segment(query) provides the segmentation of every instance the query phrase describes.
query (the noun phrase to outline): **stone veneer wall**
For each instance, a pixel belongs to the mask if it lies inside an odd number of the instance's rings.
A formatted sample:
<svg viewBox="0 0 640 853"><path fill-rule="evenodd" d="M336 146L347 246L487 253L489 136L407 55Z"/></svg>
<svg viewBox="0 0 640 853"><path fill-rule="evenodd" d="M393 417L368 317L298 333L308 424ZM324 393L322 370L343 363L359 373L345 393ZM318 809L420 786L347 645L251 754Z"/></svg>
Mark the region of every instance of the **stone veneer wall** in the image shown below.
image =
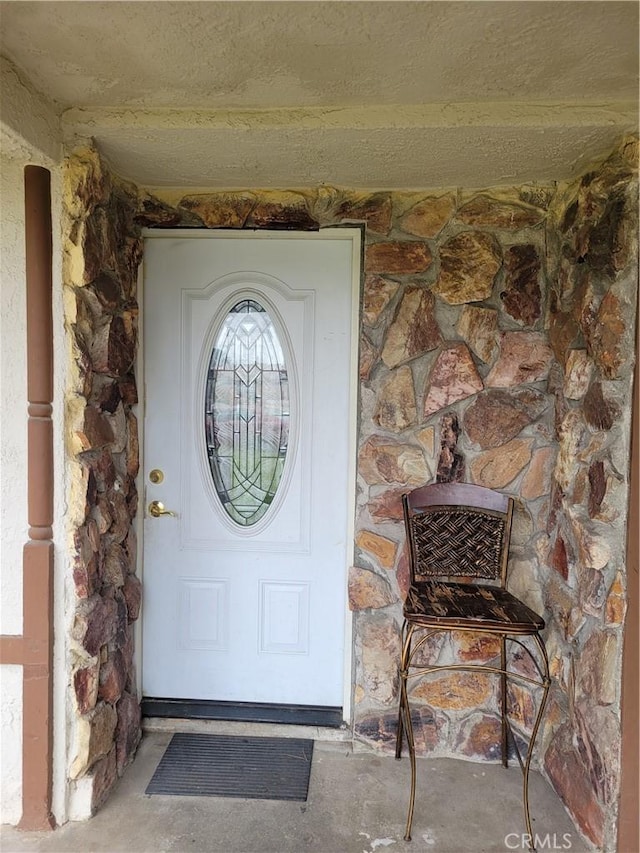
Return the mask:
<svg viewBox="0 0 640 853"><path fill-rule="evenodd" d="M69 664L72 708L70 779L89 792L91 811L98 807L134 753L140 736L140 714L134 666L134 623L140 612L141 585L136 573L136 538L133 522L137 512L138 430L133 408L138 401L134 371L137 348L137 269L143 254L140 230L133 220L137 195L112 177L94 150L78 151L66 162L63 200L65 316L70 346L70 369L66 405L69 490L69 535L72 540L74 597Z"/></svg>
<svg viewBox="0 0 640 853"><path fill-rule="evenodd" d="M554 682L544 741L546 772L585 835L596 845L615 850L620 768L620 709L622 637L626 597L626 546L633 369L636 358L634 333L638 290L638 141L628 141L601 166L558 195L548 227L550 267L549 335L554 354L548 389L554 396L554 430L559 453L552 476L549 512L538 521L540 532L540 565L544 567L544 603L549 625L545 637L551 654ZM638 691L638 683L625 688Z"/></svg>
<svg viewBox="0 0 640 853"><path fill-rule="evenodd" d="M541 738L544 767L585 834L595 843L614 846L619 720L620 637L625 603L624 565L632 339L636 291L633 144L629 144L579 185L564 188L535 186L481 191L364 192L327 188L293 191L242 191L158 197L99 178L99 160L77 181L86 197L74 220L96 220L96 245L73 238L74 254L104 258L68 278L79 300L75 336L84 342L76 391L84 424L74 431L90 499L78 533L78 614L75 632L81 649L74 680L79 716L96 734L73 766L111 777L114 709L133 695L130 636L121 644L115 624L129 585L134 619L139 600L131 532L113 534L100 512L117 481L128 500L128 525L135 513L133 479L137 464L131 368L135 346L135 269L140 249L137 226L311 230L341 223L366 223L361 335L361 397L355 556L349 579L349 599L355 621L354 736L380 749L391 749L395 735L401 601L409 580L399 497L404 489L430 481L466 480L506 491L517 499L510 574L510 588L546 617L554 684ZM416 686L416 738L422 753L498 759L499 729L496 681L480 674L453 674ZM493 639L457 634L426 649L429 660L489 661L499 652ZM512 717L524 732L531 726L534 703L526 688L512 687L509 698ZM119 771L135 744L136 716L130 712L124 727L126 746L115 751ZM123 687L105 694L103 669L125 673ZM117 297L105 299L100 272L120 281ZM512 664L526 668L526 660L516 654ZM121 318L111 335L104 326Z"/></svg>

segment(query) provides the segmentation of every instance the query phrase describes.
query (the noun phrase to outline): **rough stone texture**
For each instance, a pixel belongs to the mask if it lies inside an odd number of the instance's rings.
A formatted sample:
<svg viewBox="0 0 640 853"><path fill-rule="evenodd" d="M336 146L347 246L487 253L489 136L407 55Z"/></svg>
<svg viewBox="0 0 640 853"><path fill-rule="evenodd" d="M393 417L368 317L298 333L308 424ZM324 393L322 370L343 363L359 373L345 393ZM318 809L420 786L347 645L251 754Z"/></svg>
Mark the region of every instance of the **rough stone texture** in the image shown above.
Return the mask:
<svg viewBox="0 0 640 853"><path fill-rule="evenodd" d="M86 666L75 670L73 678L74 688L78 710L80 714L86 714L95 707L98 695L98 686L99 666L97 662L93 662Z"/></svg>
<svg viewBox="0 0 640 853"><path fill-rule="evenodd" d="M340 204L335 212L335 216L344 221L366 222L367 227L371 232L384 235L388 234L391 228L392 201L389 193L376 193L371 195L365 194L352 194Z"/></svg>
<svg viewBox="0 0 640 853"><path fill-rule="evenodd" d="M617 765L620 746L620 651L623 627L625 574L623 553L625 504L628 492L627 470L630 438L621 423L629 414L631 406L630 360L634 352L632 304L637 294L638 179L621 153L615 152L605 163L560 193L551 217L555 227L547 228L549 285L549 336L558 365L549 373L550 392L555 394L558 455L552 479L547 531L555 547L540 561L558 578L555 590L549 586L547 617L554 682L565 694L560 724L543 721L542 742L546 745L545 768L582 832L602 849L615 849L619 775Z"/></svg>
<svg viewBox="0 0 640 853"><path fill-rule="evenodd" d="M550 493L551 477L556 457L556 449L552 447L543 447L534 451L531 462L522 482L520 492L522 498L526 500L533 500Z"/></svg>
<svg viewBox="0 0 640 853"><path fill-rule="evenodd" d="M358 681L368 694L378 702L384 704L391 702L396 696L397 668L400 650L400 639L399 626L395 621L381 615L362 622L360 634L359 655L360 672L357 677Z"/></svg>
<svg viewBox="0 0 640 853"><path fill-rule="evenodd" d="M95 657L103 646L110 642L115 635L117 627L117 606L114 598L103 598L96 594L90 599L80 604L76 612L76 618L73 630L73 637L79 642L90 657Z"/></svg>
<svg viewBox="0 0 640 853"><path fill-rule="evenodd" d="M585 350L572 350L568 353L565 365L565 373L563 391L565 398L573 400L580 400L585 394L589 386L593 372L594 366L592 361Z"/></svg>
<svg viewBox="0 0 640 853"><path fill-rule="evenodd" d="M532 731L537 710L537 705L531 692L527 687L514 681L508 683L507 692L507 706L510 719L515 725L529 734Z"/></svg>
<svg viewBox="0 0 640 853"><path fill-rule="evenodd" d="M530 244L511 246L505 254L505 290L500 294L506 310L512 317L526 326L533 326L541 316L541 307L542 295L539 281L541 268L540 260L536 247Z"/></svg>
<svg viewBox="0 0 640 853"><path fill-rule="evenodd" d="M394 602L395 597L387 580L371 571L352 566L349 571L348 590L349 606L352 611L370 609L377 609L385 607Z"/></svg>
<svg viewBox="0 0 640 853"><path fill-rule="evenodd" d="M493 694L493 680L485 673L453 672L442 676L427 678L417 683L410 693L413 698L426 700L431 706L448 710L476 709L483 706Z"/></svg>
<svg viewBox="0 0 640 853"><path fill-rule="evenodd" d="M603 393L602 386L599 382L593 382L586 393L583 404L585 417L588 424L592 427L597 430L607 431L611 429L620 415L620 410L617 404L614 402L606 400Z"/></svg>
<svg viewBox="0 0 640 853"><path fill-rule="evenodd" d="M469 305L465 305L462 310L457 327L458 332L478 358L485 363L491 363L498 347L498 313L493 309L485 308Z"/></svg>
<svg viewBox="0 0 640 853"><path fill-rule="evenodd" d="M432 256L428 246L419 242L383 242L372 244L367 250L365 256L365 272L370 273L383 273L399 275L415 274L425 272L430 266L432 262Z"/></svg>
<svg viewBox="0 0 640 853"><path fill-rule="evenodd" d="M479 758L489 761L501 761L501 722L497 717L486 715L472 715L461 728L458 741L458 746L462 754L474 758Z"/></svg>
<svg viewBox="0 0 640 853"><path fill-rule="evenodd" d="M379 357L379 352L367 336L363 334L360 338L360 350L359 373L360 379L364 381L368 380L372 370Z"/></svg>
<svg viewBox="0 0 640 853"><path fill-rule="evenodd" d="M428 457L433 457L435 452L435 428L431 426L420 430L414 434L416 439L424 449Z"/></svg>
<svg viewBox="0 0 640 853"><path fill-rule="evenodd" d="M72 778L77 779L93 766L100 758L108 754L112 750L117 720L117 714L114 706L101 701L94 709L80 719L76 744L76 756L72 764L71 771Z"/></svg>
<svg viewBox="0 0 640 853"><path fill-rule="evenodd" d="M121 697L116 706L117 718L117 723L115 731L115 740L118 774L121 775L125 767L132 759L141 736L140 721L141 717L140 706L135 695L125 692Z"/></svg>
<svg viewBox="0 0 640 853"><path fill-rule="evenodd" d="M372 327L377 325L384 310L396 294L400 285L396 282L377 275L368 275L365 277L363 298L362 317L362 322L366 325Z"/></svg>
<svg viewBox="0 0 640 853"><path fill-rule="evenodd" d="M482 449L497 447L506 443L517 436L525 427L536 421L549 404L543 394L530 390L518 391L513 393L497 390L490 390L482 394L467 408L464 418L464 426L468 437Z"/></svg>
<svg viewBox="0 0 640 853"><path fill-rule="evenodd" d="M465 223L470 225L503 229L517 230L539 224L544 218L544 211L525 204L515 204L494 199L487 195L481 194L472 199L461 207L456 214L456 218Z"/></svg>
<svg viewBox="0 0 640 853"><path fill-rule="evenodd" d="M374 420L383 430L399 433L416 424L417 418L417 412L412 372L410 366L403 366L394 371L380 389L375 413Z"/></svg>
<svg viewBox="0 0 640 853"><path fill-rule="evenodd" d="M455 206L454 198L450 195L445 195L438 197L428 197L411 207L402 217L399 224L401 229L407 233L426 238L432 238L437 236L452 216Z"/></svg>
<svg viewBox="0 0 640 853"><path fill-rule="evenodd" d="M402 488L398 489L389 489L371 498L368 505L369 512L374 521L399 521L403 519L403 511L401 499L402 493L407 489Z"/></svg>
<svg viewBox="0 0 640 853"><path fill-rule="evenodd" d="M433 290L449 304L455 305L484 300L491 296L495 277L501 265L501 256L497 243L490 235L477 232L462 232L449 240L440 248L440 275Z"/></svg>
<svg viewBox="0 0 640 853"><path fill-rule="evenodd" d="M250 228L315 230L319 224L318 220L309 212L307 198L301 193L288 191L266 190L261 192L246 219L244 226Z"/></svg>
<svg viewBox="0 0 640 853"><path fill-rule="evenodd" d="M88 774L92 780L92 808L100 806L118 776L116 739L117 705L129 683L136 708L132 638L127 631L128 619L139 618L141 591L135 572L136 549L126 547L137 508L137 494L134 481L139 469L138 422L131 409L138 401L134 370L138 342L136 290L138 265L142 255L141 224L169 227L201 223L200 219L119 182L108 171L94 150L76 152L67 162L64 191L63 273L74 367L70 380L71 398L67 400L67 413L71 434L71 477L78 485L84 507L84 522L74 530L73 578L76 597L72 634L74 664L71 676L78 714L71 724L77 752L71 770L74 779ZM127 741L130 759L139 735L139 708L136 735Z"/></svg>
<svg viewBox="0 0 640 853"><path fill-rule="evenodd" d="M423 453L419 448L411 445L386 441L380 437L369 439L362 447L359 456L359 472L370 485L386 483L393 484L401 483L409 487L424 484L428 479L430 475Z"/></svg>
<svg viewBox="0 0 640 853"><path fill-rule="evenodd" d="M473 482L486 487L497 489L503 488L513 481L531 460L532 440L515 439L502 446L479 454L470 464L470 473Z"/></svg>
<svg viewBox="0 0 640 853"><path fill-rule="evenodd" d="M606 612L605 617L607 625L621 625L624 619L626 607L626 597L623 582L622 573L618 572L608 592L606 603Z"/></svg>
<svg viewBox="0 0 640 853"><path fill-rule="evenodd" d="M404 294L396 316L387 333L382 353L382 359L389 368L393 368L438 347L442 338L435 319L433 294L424 288L408 287Z"/></svg>
<svg viewBox="0 0 640 853"><path fill-rule="evenodd" d="M126 665L124 657L120 650L116 650L105 662L100 669L100 681L98 695L100 699L114 706L122 694L126 681L127 676Z"/></svg>
<svg viewBox="0 0 640 853"><path fill-rule="evenodd" d="M128 620L132 622L136 621L139 617L141 605L142 593L142 586L138 577L132 574L128 574L124 582L123 593L127 609Z"/></svg>
<svg viewBox="0 0 640 853"><path fill-rule="evenodd" d="M627 327L624 317L623 305L619 297L609 290L603 298L587 337L590 352L604 377L608 379L614 379L618 377L621 368L628 360L628 354L623 349L623 343L626 337Z"/></svg>
<svg viewBox="0 0 640 853"><path fill-rule="evenodd" d="M482 390L484 386L467 346L462 343L456 343L448 346L440 352L429 374L425 388L424 418L428 418L436 412L470 396Z"/></svg>
<svg viewBox="0 0 640 853"><path fill-rule="evenodd" d="M618 647L616 635L611 631L600 631L591 635L583 647L582 653L577 665L576 679L578 694L595 700L600 705L610 705L615 701L617 692L617 681L615 674L618 663Z"/></svg>
<svg viewBox="0 0 640 853"><path fill-rule="evenodd" d="M461 662L486 663L500 654L500 641L496 636L485 634L474 634L469 632L457 631L453 631L451 637L452 642L454 646L454 653L457 659Z"/></svg>
<svg viewBox="0 0 640 853"><path fill-rule="evenodd" d="M461 432L457 415L449 413L442 416L440 434L440 453L438 463L436 481L440 483L455 482L464 482L465 474L465 460L463 455L457 448L458 439Z"/></svg>
<svg viewBox="0 0 640 853"><path fill-rule="evenodd" d="M361 530L356 537L356 545L374 557L379 565L383 568L390 569L394 567L398 547L396 542L371 531L365 530Z"/></svg>
<svg viewBox="0 0 640 853"><path fill-rule="evenodd" d="M244 193L212 193L209 194L188 195L182 198L179 204L179 209L185 210L196 215L205 227L212 228L242 228L256 201L254 194Z"/></svg>
<svg viewBox="0 0 640 853"><path fill-rule="evenodd" d="M93 768L91 773L93 782L91 806L91 810L93 814L106 800L112 787L115 783L117 778L116 750L114 746L111 750L108 755L98 761Z"/></svg>
<svg viewBox="0 0 640 853"><path fill-rule="evenodd" d="M534 383L547 378L550 369L553 352L541 332L503 332L500 339L500 357L486 378L485 382L488 387L508 387L521 384Z"/></svg>
<svg viewBox="0 0 640 853"><path fill-rule="evenodd" d="M611 805L616 789L616 782L619 772L619 754L609 752L609 744L615 741L618 725L616 716L610 709L592 705L587 702L579 702L576 706L577 748L588 772L591 783L599 799L604 805Z"/></svg>
<svg viewBox="0 0 640 853"><path fill-rule="evenodd" d="M601 847L603 843L605 816L589 778L589 775L571 741L571 731L569 725L562 725L556 734L545 756L545 768L554 787L581 828L594 845Z"/></svg>

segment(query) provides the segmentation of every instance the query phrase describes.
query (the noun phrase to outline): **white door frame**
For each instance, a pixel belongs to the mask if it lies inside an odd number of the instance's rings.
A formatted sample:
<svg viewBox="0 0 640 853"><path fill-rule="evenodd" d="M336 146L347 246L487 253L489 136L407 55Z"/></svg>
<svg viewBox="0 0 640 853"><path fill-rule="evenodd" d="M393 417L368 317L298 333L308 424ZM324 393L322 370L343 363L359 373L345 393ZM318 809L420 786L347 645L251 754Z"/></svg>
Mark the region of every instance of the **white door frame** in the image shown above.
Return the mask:
<svg viewBox="0 0 640 853"><path fill-rule="evenodd" d="M348 437L349 459L347 509L347 552L343 575L344 607L343 719L350 726L352 717L353 618L348 603L348 574L353 556L352 546L355 534L357 435L359 376L360 292L362 244L362 232L360 228L335 227L309 232L273 230L246 231L242 230L172 229L141 229L144 239L237 239L346 240L351 242L352 250L350 389ZM139 391L139 402L137 407L140 467L136 483L139 497L136 525L138 548L138 575L144 585L144 527L143 522L145 510L144 443L145 407L146 390L144 356L145 319L144 314L144 256L138 274L139 335L136 374ZM135 649L136 667L139 674L138 691L141 695L142 673L145 653L142 642L143 607L140 619L136 622Z"/></svg>

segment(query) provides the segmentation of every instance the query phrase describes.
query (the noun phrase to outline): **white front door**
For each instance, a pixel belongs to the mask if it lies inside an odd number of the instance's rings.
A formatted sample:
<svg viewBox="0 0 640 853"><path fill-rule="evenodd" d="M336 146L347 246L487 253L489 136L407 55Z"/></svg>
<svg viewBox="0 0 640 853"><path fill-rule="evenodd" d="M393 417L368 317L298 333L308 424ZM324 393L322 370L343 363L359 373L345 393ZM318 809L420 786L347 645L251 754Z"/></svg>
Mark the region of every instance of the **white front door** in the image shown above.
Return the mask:
<svg viewBox="0 0 640 853"><path fill-rule="evenodd" d="M353 514L355 329L360 232L335 229L311 234L163 231L146 236L144 268L144 370L145 374L143 692L148 697L332 706L343 705L346 607L346 573L351 554L351 519ZM149 506L155 501L156 511L175 513L152 516Z"/></svg>

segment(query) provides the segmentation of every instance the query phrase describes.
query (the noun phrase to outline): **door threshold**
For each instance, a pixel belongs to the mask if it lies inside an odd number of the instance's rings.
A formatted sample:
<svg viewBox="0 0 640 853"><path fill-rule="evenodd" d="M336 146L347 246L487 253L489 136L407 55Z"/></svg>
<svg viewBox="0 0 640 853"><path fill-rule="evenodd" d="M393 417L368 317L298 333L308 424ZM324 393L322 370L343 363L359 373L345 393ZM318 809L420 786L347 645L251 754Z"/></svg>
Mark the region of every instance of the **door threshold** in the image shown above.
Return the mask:
<svg viewBox="0 0 640 853"><path fill-rule="evenodd" d="M354 737L351 730L345 723L341 728L307 725L234 721L210 719L196 719L161 717L142 717L142 730L146 733L159 733L170 734L179 733L216 734L236 736L308 738L317 742L335 745L336 748L352 747Z"/></svg>
<svg viewBox="0 0 640 853"><path fill-rule="evenodd" d="M141 705L142 716L159 718L163 717L198 720L211 720L250 723L263 723L315 726L340 729L344 724L342 708L331 706L320 706L202 700L143 697Z"/></svg>

